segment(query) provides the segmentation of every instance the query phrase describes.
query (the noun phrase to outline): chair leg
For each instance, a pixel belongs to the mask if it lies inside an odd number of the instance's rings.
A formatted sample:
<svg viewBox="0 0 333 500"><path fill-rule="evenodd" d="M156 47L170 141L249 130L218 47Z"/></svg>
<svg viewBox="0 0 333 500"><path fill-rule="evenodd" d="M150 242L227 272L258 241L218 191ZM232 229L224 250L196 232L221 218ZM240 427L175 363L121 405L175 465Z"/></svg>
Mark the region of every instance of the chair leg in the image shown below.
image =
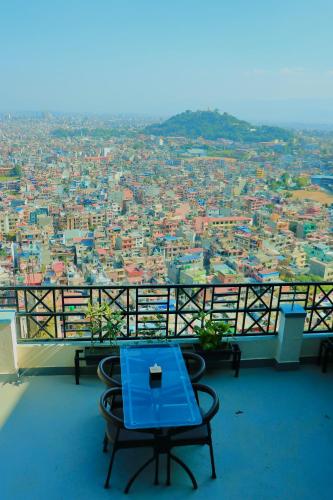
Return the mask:
<svg viewBox="0 0 333 500"><path fill-rule="evenodd" d="M106 479L104 486L105 489L109 488L109 484L111 475L112 469L113 464L116 450L117 449L113 446L112 452L109 465L108 471Z"/></svg>
<svg viewBox="0 0 333 500"><path fill-rule="evenodd" d="M103 453L106 453L108 450L108 441L107 434L105 433L103 441Z"/></svg>
<svg viewBox="0 0 333 500"><path fill-rule="evenodd" d="M211 463L212 473L212 478L215 479L216 479L216 475L215 462L214 458L213 447L211 437L210 440L209 444L210 454Z"/></svg>

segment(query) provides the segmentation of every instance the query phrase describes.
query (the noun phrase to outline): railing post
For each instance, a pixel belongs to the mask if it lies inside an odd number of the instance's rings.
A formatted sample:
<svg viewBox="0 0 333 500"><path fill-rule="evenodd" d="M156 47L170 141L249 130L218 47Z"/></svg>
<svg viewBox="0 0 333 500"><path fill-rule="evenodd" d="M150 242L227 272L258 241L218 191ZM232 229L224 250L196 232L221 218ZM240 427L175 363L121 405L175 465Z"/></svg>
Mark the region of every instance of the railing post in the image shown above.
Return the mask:
<svg viewBox="0 0 333 500"><path fill-rule="evenodd" d="M304 325L306 316L306 312L304 308L298 304L284 304L280 306L280 320L278 332L278 342L276 356L276 368L284 370L297 369L299 365L301 349L303 339Z"/></svg>
<svg viewBox="0 0 333 500"><path fill-rule="evenodd" d="M16 375L18 370L17 350L16 335L16 326L15 311L11 310L2 310L0 313L0 374L12 375Z"/></svg>

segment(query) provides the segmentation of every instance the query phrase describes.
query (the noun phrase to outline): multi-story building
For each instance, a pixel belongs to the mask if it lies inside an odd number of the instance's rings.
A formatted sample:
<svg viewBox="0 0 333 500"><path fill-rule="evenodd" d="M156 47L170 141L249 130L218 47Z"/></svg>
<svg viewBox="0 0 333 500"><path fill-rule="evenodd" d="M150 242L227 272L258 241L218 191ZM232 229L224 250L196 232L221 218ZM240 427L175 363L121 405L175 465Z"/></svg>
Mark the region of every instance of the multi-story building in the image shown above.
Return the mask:
<svg viewBox="0 0 333 500"><path fill-rule="evenodd" d="M310 273L314 275L319 276L324 280L331 281L333 280L333 261L329 262L322 262L314 258L313 258L309 260L310 268Z"/></svg>

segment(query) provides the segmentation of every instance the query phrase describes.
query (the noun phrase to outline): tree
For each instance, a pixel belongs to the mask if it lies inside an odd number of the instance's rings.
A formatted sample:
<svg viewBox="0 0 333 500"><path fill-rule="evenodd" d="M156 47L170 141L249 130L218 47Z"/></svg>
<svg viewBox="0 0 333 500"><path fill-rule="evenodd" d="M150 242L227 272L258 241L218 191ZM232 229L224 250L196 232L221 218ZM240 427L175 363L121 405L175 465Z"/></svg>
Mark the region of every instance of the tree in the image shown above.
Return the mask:
<svg viewBox="0 0 333 500"><path fill-rule="evenodd" d="M299 177L295 179L295 181L296 185L300 188L303 188L309 185L309 179L306 177Z"/></svg>
<svg viewBox="0 0 333 500"><path fill-rule="evenodd" d="M22 170L20 166L19 165L15 165L15 166L12 170L12 175L16 177L21 177L22 173Z"/></svg>
<svg viewBox="0 0 333 500"><path fill-rule="evenodd" d="M6 234L5 237L8 242L15 242L16 240L16 233L12 232L10 232Z"/></svg>

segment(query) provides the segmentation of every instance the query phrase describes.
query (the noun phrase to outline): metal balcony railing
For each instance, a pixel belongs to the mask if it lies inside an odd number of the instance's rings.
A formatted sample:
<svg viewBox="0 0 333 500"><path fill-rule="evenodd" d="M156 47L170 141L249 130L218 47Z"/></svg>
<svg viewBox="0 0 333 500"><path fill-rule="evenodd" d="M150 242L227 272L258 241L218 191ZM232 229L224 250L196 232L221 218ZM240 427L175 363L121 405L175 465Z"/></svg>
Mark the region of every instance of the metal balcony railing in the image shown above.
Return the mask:
<svg viewBox="0 0 333 500"><path fill-rule="evenodd" d="M19 326L18 341L79 341L91 339L85 313L87 304L107 302L113 309L122 313L124 318L124 323L119 332L119 339L142 339L152 335L160 337L175 338L195 338L193 326L198 323L197 315L201 312L208 312L213 319L225 321L229 323L234 334L238 336L273 335L277 333L280 306L284 303L298 303L306 309L305 333L313 333L332 332L333 322L333 282L318 283L303 283L232 284L216 285L163 285L115 286L86 286L70 287L66 286L30 287L17 286L7 287L0 287L0 310L14 308L17 312Z"/></svg>

